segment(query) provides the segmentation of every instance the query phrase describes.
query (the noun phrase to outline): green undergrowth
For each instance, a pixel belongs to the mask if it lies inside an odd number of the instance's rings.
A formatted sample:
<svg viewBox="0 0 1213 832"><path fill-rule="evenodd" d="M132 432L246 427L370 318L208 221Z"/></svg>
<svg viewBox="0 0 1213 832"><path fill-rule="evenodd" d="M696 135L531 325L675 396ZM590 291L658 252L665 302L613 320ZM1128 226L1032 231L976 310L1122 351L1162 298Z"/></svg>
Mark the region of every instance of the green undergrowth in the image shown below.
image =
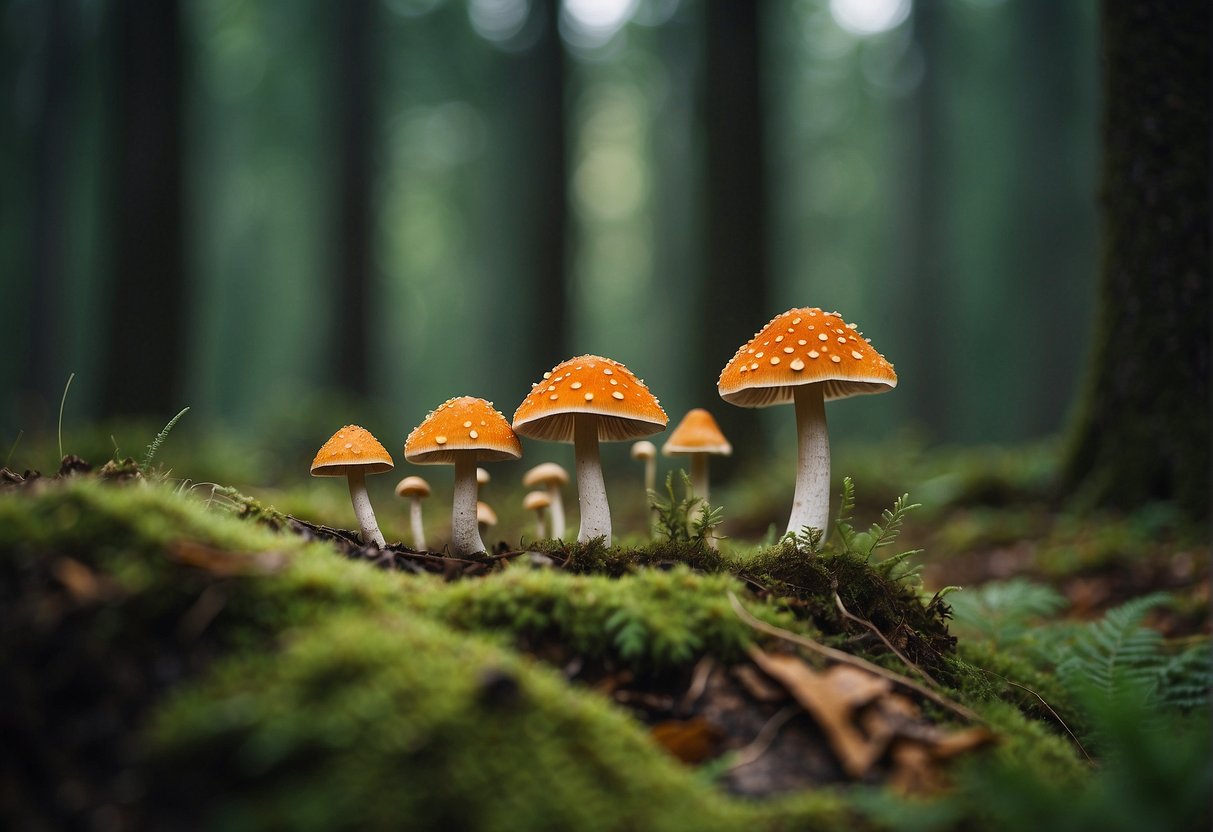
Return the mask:
<svg viewBox="0 0 1213 832"><path fill-rule="evenodd" d="M569 561L559 570L526 555L505 560L486 576L446 582L434 575L380 570L278 529L282 516L233 492L199 494L145 482L118 486L74 478L0 492L0 659L19 683L7 716L26 733L15 738L22 765L9 772L29 819L56 802L56 782L104 783L118 771L135 820L161 827L200 817L222 828L725 829L856 828L856 811L883 827L881 812L846 790L821 790L757 803L721 795L705 774L679 764L652 743L643 724L535 657L551 653L648 674L685 673L704 655L734 662L758 636L732 612L729 592L766 623L864 653L904 672L882 644L842 618L833 595L953 688L949 693L978 711L1001 737L953 801L939 804L960 827L982 815L981 793L1010 770L1024 795L1068 785L1085 792L1101 789L1041 697L1074 714L1086 700L1063 683L1023 645L1036 620L1028 614L1018 636L1010 625L952 648L943 601L923 597L908 559L884 554L888 518L862 534L849 527L828 550L808 535L742 555L683 541L619 550L594 544L544 550ZM1096 715L1074 722L1084 738L1115 756L1117 733ZM76 726L109 725L106 743ZM1039 698L1006 683L1008 678L1037 691ZM1120 622L1124 632L1137 632L1135 619Z"/></svg>

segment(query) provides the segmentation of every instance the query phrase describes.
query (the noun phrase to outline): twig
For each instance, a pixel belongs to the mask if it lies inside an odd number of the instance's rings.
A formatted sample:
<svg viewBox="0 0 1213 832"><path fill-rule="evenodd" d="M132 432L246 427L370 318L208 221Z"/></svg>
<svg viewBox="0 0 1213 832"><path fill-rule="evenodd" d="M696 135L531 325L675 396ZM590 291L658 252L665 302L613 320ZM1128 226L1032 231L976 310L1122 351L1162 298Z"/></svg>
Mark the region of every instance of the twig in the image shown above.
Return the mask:
<svg viewBox="0 0 1213 832"><path fill-rule="evenodd" d="M742 621L757 630L806 648L840 662L859 667L909 689L968 720L985 724L989 724L972 710L941 695L912 679L879 666L861 658L759 620L746 610L733 592L729 591L728 596L734 611Z"/></svg>
<svg viewBox="0 0 1213 832"><path fill-rule="evenodd" d="M1013 681L999 674L984 668L977 668L987 674L995 677L1010 685L1026 691L1038 699L1041 703L1065 730L1079 750L1090 764L1096 765L1095 761L1088 753L1078 738L1066 723L1047 701L1038 693L1029 687Z"/></svg>
<svg viewBox="0 0 1213 832"><path fill-rule="evenodd" d="M691 708L703 695L712 672L715 667L715 661L709 656L704 656L696 664L692 675L692 679L687 691L679 705L679 709L684 712L689 712Z"/></svg>
<svg viewBox="0 0 1213 832"><path fill-rule="evenodd" d="M751 742L738 751L736 759L727 769L732 771L755 762L763 756L773 743L780 729L788 720L803 710L797 705L791 704L783 707L770 718Z"/></svg>
<svg viewBox="0 0 1213 832"><path fill-rule="evenodd" d="M851 613L845 606L838 593L834 591L833 596L837 607L844 618L864 626L877 636L891 652L895 654L905 665L913 670L932 685L940 685L933 677L898 650L879 629L873 623Z"/></svg>

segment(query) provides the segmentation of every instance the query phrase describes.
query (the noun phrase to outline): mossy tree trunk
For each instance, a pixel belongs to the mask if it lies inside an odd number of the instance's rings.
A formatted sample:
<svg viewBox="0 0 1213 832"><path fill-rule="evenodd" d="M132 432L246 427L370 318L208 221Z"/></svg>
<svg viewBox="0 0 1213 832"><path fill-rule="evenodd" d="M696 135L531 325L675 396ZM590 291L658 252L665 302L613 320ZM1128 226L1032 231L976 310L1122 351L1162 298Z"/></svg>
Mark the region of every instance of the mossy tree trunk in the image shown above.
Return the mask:
<svg viewBox="0 0 1213 832"><path fill-rule="evenodd" d="M1172 500L1196 520L1210 515L1210 390L1209 191L1210 9L1206 3L1151 3L1104 0L1101 7L1104 99L1102 213L1104 251L1093 364L1062 479L1067 491L1089 505L1131 508L1153 500Z"/></svg>

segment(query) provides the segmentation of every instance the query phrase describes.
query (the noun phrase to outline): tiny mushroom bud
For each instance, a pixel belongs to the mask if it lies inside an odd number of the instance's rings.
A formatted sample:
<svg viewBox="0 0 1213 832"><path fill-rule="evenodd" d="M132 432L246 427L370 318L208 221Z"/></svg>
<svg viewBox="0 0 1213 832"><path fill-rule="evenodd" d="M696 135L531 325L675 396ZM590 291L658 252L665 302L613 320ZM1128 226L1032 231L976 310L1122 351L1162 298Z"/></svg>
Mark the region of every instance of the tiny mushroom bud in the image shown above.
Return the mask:
<svg viewBox="0 0 1213 832"><path fill-rule="evenodd" d="M377 523L365 486L365 475L390 471L394 466L391 456L370 432L356 425L347 425L336 432L318 451L311 466L311 475L316 476L346 476L355 513L358 520L364 545L373 545L384 549L386 543Z"/></svg>
<svg viewBox="0 0 1213 832"><path fill-rule="evenodd" d="M476 472L476 479L478 487L482 487L491 481L491 477L488 471L482 467L477 467Z"/></svg>
<svg viewBox="0 0 1213 832"><path fill-rule="evenodd" d="M524 510L536 512L536 540L546 539L544 519L544 510L551 506L551 499L545 491L531 491L526 494L523 501Z"/></svg>
<svg viewBox="0 0 1213 832"><path fill-rule="evenodd" d="M498 521L495 511L486 503L482 501L477 501L476 510L477 523L481 532L485 532L488 528L496 525Z"/></svg>
<svg viewBox="0 0 1213 832"><path fill-rule="evenodd" d="M644 482L646 493L655 490L656 484L656 446L648 440L640 440L633 444L631 451L631 457L636 460L644 462L645 468Z"/></svg>
<svg viewBox="0 0 1213 832"><path fill-rule="evenodd" d="M554 539L562 539L565 531L565 518L561 488L569 482L568 475L564 468L557 463L548 462L539 464L527 471L523 478L523 485L528 488L542 488L546 491L551 501L550 509L552 530L551 534Z"/></svg>
<svg viewBox="0 0 1213 832"><path fill-rule="evenodd" d="M786 531L795 533L807 526L828 530L830 457L824 401L857 395L887 392L898 384L894 367L836 312L826 313L818 308L793 309L775 317L747 344L743 344L721 372L718 382L718 392L725 401L744 407L761 407L794 402L798 436L798 470L793 507ZM789 339L808 341L788 356L792 360L778 365L746 363L754 346L786 332ZM821 332L815 339L811 330L819 323L842 341L841 356L831 350L827 359L824 345L813 348L814 342L829 341L831 337Z"/></svg>
<svg viewBox="0 0 1213 832"><path fill-rule="evenodd" d="M418 476L409 476L400 481L395 489L396 495L410 500L410 514L411 526L415 549L419 551L425 551L426 547L423 527L421 501L431 495L431 490L426 480Z"/></svg>
<svg viewBox="0 0 1213 832"><path fill-rule="evenodd" d="M455 480L452 515L452 547L455 555L466 555L486 551L477 527L477 487L475 470L477 461L497 461L521 458L521 448L518 438L500 413L487 400L471 397L461 397L446 401L437 407L406 439L405 454L407 460L416 464L450 464L455 466Z"/></svg>
<svg viewBox="0 0 1213 832"><path fill-rule="evenodd" d="M666 426L668 418L656 399L640 379L620 362L594 355L583 355L554 366L545 384L535 384L514 414L513 427L521 435L531 438L574 443L581 520L578 541L584 544L600 536L611 543L611 525L609 507L599 459L599 442L604 441L626 441L659 432Z"/></svg>

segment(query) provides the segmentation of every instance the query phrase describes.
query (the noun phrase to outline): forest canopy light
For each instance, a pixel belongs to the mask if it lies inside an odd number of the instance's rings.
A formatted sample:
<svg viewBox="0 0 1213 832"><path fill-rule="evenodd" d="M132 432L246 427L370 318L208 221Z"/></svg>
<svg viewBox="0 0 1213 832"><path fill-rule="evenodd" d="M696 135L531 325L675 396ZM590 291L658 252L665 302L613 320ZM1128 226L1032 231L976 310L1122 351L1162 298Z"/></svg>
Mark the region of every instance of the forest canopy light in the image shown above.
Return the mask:
<svg viewBox="0 0 1213 832"><path fill-rule="evenodd" d="M581 521L578 541L583 544L601 536L610 544L611 526L608 503L599 458L599 441L625 441L659 432L667 426L668 418L655 397L631 371L619 362L594 355L584 355L564 361L545 374L542 381L537 382L514 414L513 427L520 435L541 440L574 443Z"/></svg>
<svg viewBox="0 0 1213 832"><path fill-rule="evenodd" d="M795 402L798 439L798 467L795 494L787 531L795 534L806 526L828 531L830 457L824 401L857 395L887 392L898 384L893 365L874 349L854 324L846 324L838 312L825 312L818 308L797 308L776 316L733 356L721 372L717 390L724 400L742 407L760 407Z"/></svg>
<svg viewBox="0 0 1213 832"><path fill-rule="evenodd" d="M386 543L377 523L365 486L365 475L381 473L392 470L394 466L391 456L384 447L370 432L359 426L347 425L336 432L318 451L311 466L311 475L316 476L343 476L347 477L353 508L359 523L363 545L373 544L384 549Z"/></svg>
<svg viewBox="0 0 1213 832"><path fill-rule="evenodd" d="M457 556L486 551L477 526L477 496L476 461L501 461L521 458L520 442L503 415L494 409L492 403L478 398L465 396L448 400L437 407L407 438L404 448L406 459L414 464L450 464L455 466L455 477L452 516L452 549Z"/></svg>

